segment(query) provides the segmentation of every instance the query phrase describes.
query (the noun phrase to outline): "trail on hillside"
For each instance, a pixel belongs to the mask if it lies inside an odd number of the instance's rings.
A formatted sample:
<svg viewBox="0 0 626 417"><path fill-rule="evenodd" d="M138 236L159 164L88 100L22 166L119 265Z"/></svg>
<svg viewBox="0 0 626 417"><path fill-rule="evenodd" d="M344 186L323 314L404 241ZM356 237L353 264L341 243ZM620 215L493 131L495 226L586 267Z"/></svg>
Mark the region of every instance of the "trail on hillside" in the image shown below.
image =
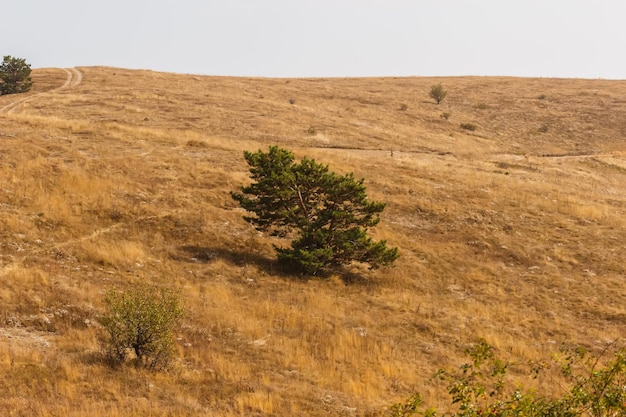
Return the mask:
<svg viewBox="0 0 626 417"><path fill-rule="evenodd" d="M156 215L143 216L124 222L119 222L109 226L97 229L90 233L85 235L76 237L65 241L42 246L38 248L34 247L26 247L19 250L27 252L20 258L0 269L0 276L13 269L18 265L23 265L24 261L30 256L43 253L52 253L66 247L87 241L96 239L102 235L106 234L134 223L144 222L150 220L161 219L178 213L178 210L172 210Z"/></svg>
<svg viewBox="0 0 626 417"><path fill-rule="evenodd" d="M3 113L9 114L13 112L18 106L24 103L32 100L41 96L56 92L67 89L75 88L77 86L82 82L83 74L78 69L74 68L70 68L68 69L64 68L63 70L67 73L67 78L63 85L59 87L52 90L31 95L19 99L1 108L0 109L0 114Z"/></svg>
<svg viewBox="0 0 626 417"><path fill-rule="evenodd" d="M11 114L19 105L45 95L67 89L75 88L77 86L82 82L83 74L78 69L74 68L64 69L63 70L67 73L67 77L64 83L60 86L49 91L38 93L21 98L1 108L0 109L0 113ZM7 268L0 269L0 274L7 270Z"/></svg>
<svg viewBox="0 0 626 417"><path fill-rule="evenodd" d="M20 328L16 322L13 327L0 327L0 336L5 339L8 339L13 346L24 346L39 349L46 349L50 347L51 343L47 338L48 334L30 329ZM67 73L67 78L63 85L52 90L26 96L18 99L0 108L0 114L10 114L20 105L27 102L48 94L76 87L81 83L83 75L77 68L72 68L63 70ZM15 261L12 265L8 265L0 268L0 277L16 267L17 263ZM19 261L22 265L27 256L25 256Z"/></svg>
<svg viewBox="0 0 626 417"><path fill-rule="evenodd" d="M173 210L157 215L141 216L126 222L119 222L107 227L97 229L91 233L86 235L68 240L64 242L58 243L52 246L52 250L58 249L97 238L102 235L123 227L133 223L137 223L149 220L160 219L174 214L178 212L178 210ZM43 248L42 250L33 252L40 252L46 250L50 250L50 248Z"/></svg>

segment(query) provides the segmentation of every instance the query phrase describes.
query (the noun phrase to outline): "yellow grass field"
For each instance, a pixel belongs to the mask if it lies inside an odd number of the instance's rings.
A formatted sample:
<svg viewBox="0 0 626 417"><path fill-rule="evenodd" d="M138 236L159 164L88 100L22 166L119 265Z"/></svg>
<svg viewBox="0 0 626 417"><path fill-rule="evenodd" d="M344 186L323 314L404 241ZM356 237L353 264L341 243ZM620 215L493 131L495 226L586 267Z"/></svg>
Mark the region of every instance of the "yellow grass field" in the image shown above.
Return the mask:
<svg viewBox="0 0 626 417"><path fill-rule="evenodd" d="M417 390L432 404L445 405L445 387L427 381L439 367L452 368L465 361L463 350L483 337L503 357L521 361L550 359L562 343L582 345L597 353L608 343L626 335L626 81L478 77L424 78L274 79L196 76L102 67L83 67L75 69L35 69L32 92L0 97L0 416L373 416ZM370 198L388 202L380 223L370 234L401 250L396 267L371 271L357 267L324 279L285 275L276 268L272 243L281 243L254 230L229 194L250 181L242 151L264 149L275 144L329 165L331 170L364 178ZM114 370L100 360L102 328L97 318L105 312L104 292L138 283L151 283L180 291L186 315L177 333L177 356L171 372L154 372L130 366ZM431 85L441 82L449 95L439 106L427 96ZM557 394L559 388L546 382L539 389ZM460 127L466 122L477 126L474 132Z"/></svg>

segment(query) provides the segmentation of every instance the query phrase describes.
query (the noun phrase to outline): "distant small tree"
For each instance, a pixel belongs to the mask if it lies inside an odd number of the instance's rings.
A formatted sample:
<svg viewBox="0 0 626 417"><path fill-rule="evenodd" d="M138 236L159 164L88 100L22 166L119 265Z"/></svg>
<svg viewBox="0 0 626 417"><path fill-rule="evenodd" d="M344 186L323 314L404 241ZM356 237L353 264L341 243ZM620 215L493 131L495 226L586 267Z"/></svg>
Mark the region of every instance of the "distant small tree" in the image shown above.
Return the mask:
<svg viewBox="0 0 626 417"><path fill-rule="evenodd" d="M116 363L124 363L129 356L134 355L137 365L153 369L166 367L169 363L174 351L173 329L182 317L183 312L178 295L173 291L166 289L158 289L154 287L138 286L124 292L110 291L104 297L110 311L99 320L109 334L105 342L106 352L109 359Z"/></svg>
<svg viewBox="0 0 626 417"><path fill-rule="evenodd" d="M32 81L30 77L31 70L30 65L26 63L25 59L16 58L9 56L4 56L3 62L0 65L0 95L20 93L26 92L30 90L32 86Z"/></svg>
<svg viewBox="0 0 626 417"><path fill-rule="evenodd" d="M291 248L275 247L280 261L295 267L303 272L315 274L326 266L343 265L356 261L369 264L371 268L392 264L399 257L397 248L388 249L385 241L374 242L367 235L367 228L375 226L380 220L379 215L385 207L384 203L368 200L363 179L356 180L352 174L340 175L330 172L328 167L306 157L296 164L292 152L273 146L266 152L244 152L244 156L250 167L251 178L256 182L241 188L241 193L232 193L232 197L247 211L254 213L253 217L243 217L261 231L270 231L272 236L284 237L291 236L296 238L291 242Z"/></svg>
<svg viewBox="0 0 626 417"><path fill-rule="evenodd" d="M441 104L439 103L446 97L447 93L443 86L439 83L440 84L432 85L431 88L429 95L431 98L435 100L437 104Z"/></svg>

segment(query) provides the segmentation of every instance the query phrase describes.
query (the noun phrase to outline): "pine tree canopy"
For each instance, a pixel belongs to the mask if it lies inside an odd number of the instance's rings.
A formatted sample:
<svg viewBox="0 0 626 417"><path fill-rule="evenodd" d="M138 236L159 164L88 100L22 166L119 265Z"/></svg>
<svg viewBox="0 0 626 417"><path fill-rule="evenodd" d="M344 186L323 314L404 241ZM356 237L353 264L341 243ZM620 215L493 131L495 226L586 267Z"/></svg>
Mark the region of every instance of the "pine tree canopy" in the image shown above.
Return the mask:
<svg viewBox="0 0 626 417"><path fill-rule="evenodd" d="M0 65L0 95L9 94L21 93L29 91L32 85L32 81L30 77L31 70L30 65L26 63L25 59L15 58L8 56L4 56L3 62Z"/></svg>
<svg viewBox="0 0 626 417"><path fill-rule="evenodd" d="M269 148L269 152L243 152L250 169L251 178L254 182L250 185L241 187L241 193L232 193L232 197L247 211L255 215L243 217L260 231L268 232L273 236L294 238L289 249L275 246L279 261L289 264L306 273L314 274L328 266L346 265L354 261L366 263L372 268L391 265L399 257L397 248L387 249L385 241L375 242L367 236L367 229L378 224L386 203L368 201L363 179L356 180L352 173L341 175L330 172L328 166L317 163L305 156L298 164L290 151L274 146Z"/></svg>

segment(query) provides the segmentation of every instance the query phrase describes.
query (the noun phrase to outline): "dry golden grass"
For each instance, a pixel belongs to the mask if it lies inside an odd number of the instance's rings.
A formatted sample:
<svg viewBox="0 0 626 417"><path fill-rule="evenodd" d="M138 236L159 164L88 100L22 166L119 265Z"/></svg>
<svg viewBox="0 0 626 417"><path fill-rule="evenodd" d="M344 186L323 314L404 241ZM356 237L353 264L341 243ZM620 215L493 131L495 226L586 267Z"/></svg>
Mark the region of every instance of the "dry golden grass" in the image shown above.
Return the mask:
<svg viewBox="0 0 626 417"><path fill-rule="evenodd" d="M482 336L504 356L524 360L546 359L563 343L578 343L595 350L626 333L626 142L626 83L617 81L497 78L261 79L190 76L89 66L69 73L59 69L35 69L32 93L0 97L0 206L0 384L0 414L10 416L247 415L372 415L417 389L437 404L445 387L428 385L428 379L438 367L454 367L464 360L463 350ZM271 239L252 230L228 194L249 180L242 152L277 144L329 164L332 170L365 178L370 197L388 202L381 224L371 232L402 252L396 268L371 272L357 269L322 280L287 276L276 272ZM98 317L104 310L103 292L135 282L148 282L180 289L187 313L178 336L178 360L170 373L110 369L100 358ZM440 81L449 95L439 106L427 97L430 86ZM476 124L475 132L460 128L461 123Z"/></svg>

